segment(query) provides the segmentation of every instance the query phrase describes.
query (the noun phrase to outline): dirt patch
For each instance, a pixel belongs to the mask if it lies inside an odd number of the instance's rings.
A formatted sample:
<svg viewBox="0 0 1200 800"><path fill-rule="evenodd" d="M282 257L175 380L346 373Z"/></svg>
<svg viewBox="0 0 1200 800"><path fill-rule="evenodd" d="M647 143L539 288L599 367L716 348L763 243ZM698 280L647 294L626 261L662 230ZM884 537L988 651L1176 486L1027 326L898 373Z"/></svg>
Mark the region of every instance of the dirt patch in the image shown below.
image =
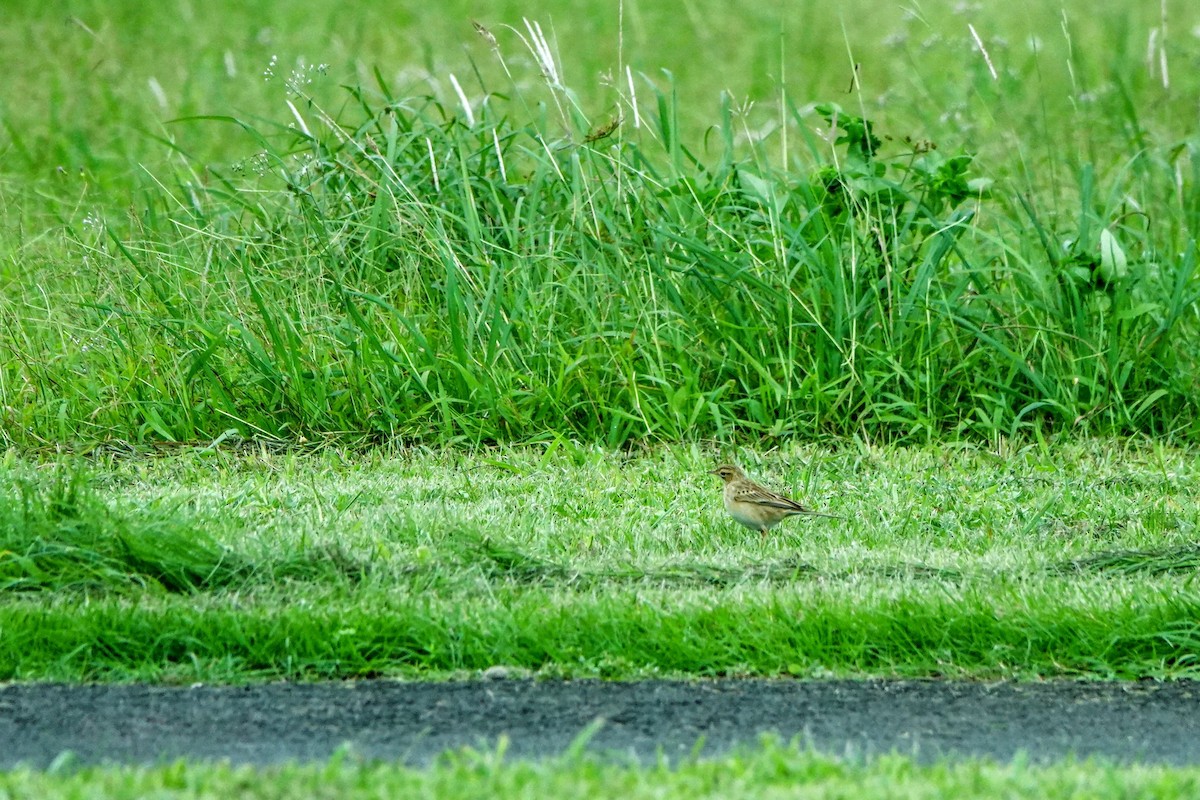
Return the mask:
<svg viewBox="0 0 1200 800"><path fill-rule="evenodd" d="M561 753L589 724L601 721L586 746L619 757L651 762L660 752L674 761L695 751L710 756L755 742L763 732L806 741L823 752L869 755L895 751L928 760L944 755L984 755L1007 761L1020 751L1037 761L1070 754L1178 764L1200 763L1200 683L1131 684L1054 682L1034 684L909 681L817 682L746 680L614 683L591 681L546 682L498 680L434 684L381 681L326 684L278 684L243 687L207 687L12 685L0 688L0 769L23 763L43 768L66 750L85 763L104 761L145 763L184 757L258 764L325 759L344 744L366 759L397 759L421 765L445 750L467 746L490 748L507 735L512 756L535 757Z"/></svg>

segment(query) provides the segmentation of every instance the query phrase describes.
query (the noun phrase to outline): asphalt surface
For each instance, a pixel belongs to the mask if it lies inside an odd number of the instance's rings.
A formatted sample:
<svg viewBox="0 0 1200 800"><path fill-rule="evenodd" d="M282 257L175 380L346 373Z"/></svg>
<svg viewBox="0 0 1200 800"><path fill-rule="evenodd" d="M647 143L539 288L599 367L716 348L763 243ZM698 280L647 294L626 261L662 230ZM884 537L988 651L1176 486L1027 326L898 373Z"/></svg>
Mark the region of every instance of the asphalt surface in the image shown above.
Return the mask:
<svg viewBox="0 0 1200 800"><path fill-rule="evenodd" d="M1034 762L1068 754L1176 764L1200 764L1200 683L1101 683L829 682L738 680L616 683L575 681L485 680L437 684L384 681L216 687L9 685L0 687L0 769L22 764L44 768L68 750L78 762L152 763L184 757L254 764L323 760L345 745L359 757L424 764L449 748L493 748L500 736L508 737L510 757L537 757L562 753L587 729L586 748L618 758L652 762L661 753L673 761L698 751L703 758L757 742L763 732L800 740L822 751L859 757L895 751L928 760L948 755L988 756L1007 761L1021 751Z"/></svg>

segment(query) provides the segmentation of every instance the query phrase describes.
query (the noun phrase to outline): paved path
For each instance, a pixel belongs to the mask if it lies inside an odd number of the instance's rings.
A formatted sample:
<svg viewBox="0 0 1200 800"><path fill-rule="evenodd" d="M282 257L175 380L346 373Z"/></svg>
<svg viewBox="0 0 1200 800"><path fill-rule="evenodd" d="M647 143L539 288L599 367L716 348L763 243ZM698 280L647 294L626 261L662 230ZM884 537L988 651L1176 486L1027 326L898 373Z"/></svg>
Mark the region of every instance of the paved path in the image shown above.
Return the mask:
<svg viewBox="0 0 1200 800"><path fill-rule="evenodd" d="M660 751L672 759L688 755L702 738L701 754L714 755L739 744L753 744L763 731L801 739L831 753L876 754L893 750L929 759L945 754L984 755L1004 760L1023 750L1035 761L1068 754L1183 764L1200 762L1200 683L1100 683L823 682L740 680L623 683L495 680L436 684L381 681L329 684L277 684L242 687L205 687L14 685L0 687L0 769L22 762L43 767L67 749L83 761L147 762L185 757L263 764L292 760L323 760L347 742L359 756L424 763L448 748L493 747L498 736L508 736L511 756L559 754L594 721L601 720L587 747L648 761Z"/></svg>

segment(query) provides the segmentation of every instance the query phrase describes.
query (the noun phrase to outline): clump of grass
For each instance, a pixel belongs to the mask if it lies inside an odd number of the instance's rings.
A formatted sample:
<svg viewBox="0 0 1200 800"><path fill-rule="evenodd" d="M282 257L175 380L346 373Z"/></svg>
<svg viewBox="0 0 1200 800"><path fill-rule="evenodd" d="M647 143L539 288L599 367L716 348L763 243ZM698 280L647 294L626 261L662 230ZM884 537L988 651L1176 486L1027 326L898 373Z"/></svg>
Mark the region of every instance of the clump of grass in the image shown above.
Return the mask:
<svg viewBox="0 0 1200 800"><path fill-rule="evenodd" d="M831 573L792 554L738 565L702 563L692 560L680 560L654 567L633 565L586 569L535 556L512 544L484 538L468 544L466 550L472 557L471 563L489 578L516 584L585 587L630 584L664 587L712 586L717 587L771 584L785 585L807 580L843 580L853 576L876 575L885 578L911 579L922 578L952 581L969 577L962 570L918 564L887 564L879 566L857 566L848 573ZM1093 565L1071 561L1071 568L1080 569ZM1173 569L1182 569L1183 565L1173 563Z"/></svg>
<svg viewBox="0 0 1200 800"><path fill-rule="evenodd" d="M1200 545L1193 544L1146 550L1124 550L1104 552L1068 561L1058 566L1058 570L1064 573L1090 571L1132 574L1160 575L1178 573L1193 573L1200 569Z"/></svg>
<svg viewBox="0 0 1200 800"><path fill-rule="evenodd" d="M81 468L53 469L49 475L27 475L16 478L11 486L0 489L0 591L88 590L157 587L171 591L186 591L205 584L226 582L246 567L202 534L171 524L167 518L132 520L114 513L99 499Z"/></svg>
<svg viewBox="0 0 1200 800"><path fill-rule="evenodd" d="M0 486L0 592L41 592L134 593L150 590L184 593L223 588L233 588L288 579L301 580L342 577L357 581L367 573L368 567L337 548L325 548L269 559L255 559L221 544L198 527L161 510L134 515L117 513L105 504L90 481L88 472L80 465L63 465L43 473L13 474L10 486Z"/></svg>

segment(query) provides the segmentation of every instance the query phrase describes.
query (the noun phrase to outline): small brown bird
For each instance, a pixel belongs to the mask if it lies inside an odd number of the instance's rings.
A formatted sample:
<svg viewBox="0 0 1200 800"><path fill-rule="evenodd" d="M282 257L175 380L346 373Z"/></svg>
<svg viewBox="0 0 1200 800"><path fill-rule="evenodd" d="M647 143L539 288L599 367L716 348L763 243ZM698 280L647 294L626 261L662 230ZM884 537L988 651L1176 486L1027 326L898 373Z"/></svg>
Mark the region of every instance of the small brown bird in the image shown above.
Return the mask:
<svg viewBox="0 0 1200 800"><path fill-rule="evenodd" d="M708 473L720 476L724 482L723 498L726 509L735 521L750 529L759 531L765 536L770 529L788 517L802 515L837 518L833 515L815 512L788 498L773 492L751 481L739 467L727 463Z"/></svg>

